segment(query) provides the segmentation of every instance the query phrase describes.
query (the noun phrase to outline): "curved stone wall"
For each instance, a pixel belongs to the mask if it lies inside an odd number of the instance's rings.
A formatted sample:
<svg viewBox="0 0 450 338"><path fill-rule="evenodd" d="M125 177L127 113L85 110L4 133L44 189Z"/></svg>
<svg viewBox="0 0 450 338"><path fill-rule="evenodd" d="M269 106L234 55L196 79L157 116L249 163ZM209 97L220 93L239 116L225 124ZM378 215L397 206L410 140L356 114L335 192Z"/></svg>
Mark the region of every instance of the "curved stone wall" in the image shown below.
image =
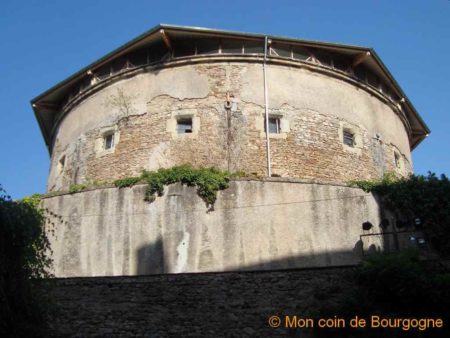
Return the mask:
<svg viewBox="0 0 450 338"><path fill-rule="evenodd" d="M60 122L56 131L48 187L48 191L65 190L70 184L93 180L110 180L139 174L144 168L149 170L186 163L202 166L215 166L222 169L239 170L260 175L266 175L266 151L264 127L264 94L262 66L260 62L215 60L206 60L194 62L175 62L169 67L138 71L107 80L78 99ZM279 176L338 181L378 178L390 170L404 176L412 171L407 125L401 118L401 111L380 93L336 71L326 71L309 67L301 67L287 62L283 64L270 64L267 71L270 114L279 120L279 133L270 135L273 173ZM186 116L192 119L192 133L179 135L176 131L177 118ZM356 143L353 148L343 144L343 131L351 131ZM114 133L114 147L105 150L103 145L105 134ZM231 102L227 109L226 100Z"/></svg>
<svg viewBox="0 0 450 338"><path fill-rule="evenodd" d="M163 197L159 197L151 204L144 201L144 185L121 189L115 188L104 188L72 194L65 194L44 198L43 205L48 211L47 218L54 263L55 277L137 275L165 273L281 269L325 266L338 266L356 264L366 250L389 250L402 243L392 237L394 220L388 215L382 215L376 197L359 189L336 185L314 184L273 179L269 180L244 180L232 181L229 188L220 192L213 211L208 211L204 203L197 195L195 189L177 184L168 186ZM381 228L382 219L385 226Z"/></svg>

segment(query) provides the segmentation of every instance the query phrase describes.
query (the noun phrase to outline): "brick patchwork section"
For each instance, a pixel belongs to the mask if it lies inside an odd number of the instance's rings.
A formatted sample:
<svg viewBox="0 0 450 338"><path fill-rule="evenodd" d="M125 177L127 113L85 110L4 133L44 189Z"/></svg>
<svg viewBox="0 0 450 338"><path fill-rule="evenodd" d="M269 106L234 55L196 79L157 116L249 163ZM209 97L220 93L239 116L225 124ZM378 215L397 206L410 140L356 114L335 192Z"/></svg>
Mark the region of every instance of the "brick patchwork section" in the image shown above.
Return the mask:
<svg viewBox="0 0 450 338"><path fill-rule="evenodd" d="M329 305L337 305L340 292L352 287L352 281L347 278L352 268L322 269L261 272L240 272L197 274L159 275L134 277L54 279L51 284L51 293L56 305L56 311L50 322L54 336L75 337L256 337L298 336L313 337L313 332L299 329L271 328L268 324L268 318L273 315L283 316L292 315L307 317L316 315L320 305L325 301Z"/></svg>
<svg viewBox="0 0 450 338"><path fill-rule="evenodd" d="M66 155L67 161L63 176L62 185L66 190L71 183L81 183L89 179L107 181L137 175L144 169L154 169L187 163L204 167L214 166L221 169L240 170L262 176L266 175L266 141L262 135L264 107L256 104L242 101L240 95L241 74L245 71L245 65L222 65L196 65L197 72L208 75L210 91L208 97L196 99L179 99L165 95L156 96L147 105L147 111L121 118L116 124L120 133L120 139L113 152L99 156L94 144L101 138L105 128L87 131L79 140L75 152ZM345 122L334 116L306 109L297 109L286 104L272 113L280 115L289 122L290 129L285 138L271 138L271 150L273 173L283 177L329 180L345 182L350 180L380 178L385 172L395 171L400 175L405 175L413 171L406 157L400 154L403 165L403 169L395 168L394 157L394 145L382 143L361 126L355 126L363 141L362 147L359 152L349 150L344 147L339 132ZM168 130L167 123L174 115L185 110L194 111L200 122L199 134L174 137L173 131ZM228 112L224 106L228 91L232 94L233 108ZM55 147L54 158L58 158L63 154Z"/></svg>

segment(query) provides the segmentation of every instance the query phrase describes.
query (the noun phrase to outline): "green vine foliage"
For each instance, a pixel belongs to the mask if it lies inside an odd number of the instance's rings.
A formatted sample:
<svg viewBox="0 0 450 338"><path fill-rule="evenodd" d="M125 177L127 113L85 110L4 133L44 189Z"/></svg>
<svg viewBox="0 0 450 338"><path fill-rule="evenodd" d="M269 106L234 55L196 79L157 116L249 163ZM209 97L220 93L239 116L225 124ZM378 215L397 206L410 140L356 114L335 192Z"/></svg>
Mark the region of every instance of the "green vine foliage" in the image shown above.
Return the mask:
<svg viewBox="0 0 450 338"><path fill-rule="evenodd" d="M71 194L79 192L91 187L100 186L108 184L108 182L103 181L87 180L87 181L82 183L76 184L71 184L69 187L69 193L71 193Z"/></svg>
<svg viewBox="0 0 450 338"><path fill-rule="evenodd" d="M419 175L412 175L406 178L397 178L392 174L386 175L382 180L376 181L356 181L351 183L357 186L368 192L374 192L381 196L387 207L394 211L402 218L412 221L419 218L429 241L442 257L446 258L450 257L450 181L445 175L437 176L433 173L429 172L427 176Z"/></svg>
<svg viewBox="0 0 450 338"><path fill-rule="evenodd" d="M117 187L121 188L130 187L138 183L142 180L140 176L138 177L129 177L121 179L114 181L114 185Z"/></svg>
<svg viewBox="0 0 450 338"><path fill-rule="evenodd" d="M208 207L212 208L216 200L218 191L228 188L230 178L235 177L241 177L246 174L239 172L233 173L225 171L221 171L215 168L195 168L190 165L182 165L169 168L163 168L156 171L143 171L139 177L133 177L116 180L114 183L116 187L129 187L140 182L148 184L145 195L145 200L151 202L155 200L156 196L162 196L164 192L164 186L179 182L188 186L196 187L198 195L204 200Z"/></svg>
<svg viewBox="0 0 450 338"><path fill-rule="evenodd" d="M450 274L441 266L421 260L419 252L415 250L406 250L395 254L375 253L365 258L356 268L349 271L341 281L335 285L327 286L318 285L313 295L318 301L318 312L314 315L318 318L331 318L337 314L348 321L356 315L367 319L374 315L393 318L442 318L446 324L448 317L448 309L450 305ZM438 329L427 333L415 330L405 332L401 330L390 330L383 333L368 326L366 328L356 330L352 328L329 330L317 330L317 337L359 337L363 338L374 337L448 337L448 332Z"/></svg>
<svg viewBox="0 0 450 338"><path fill-rule="evenodd" d="M0 336L4 337L41 336L45 325L45 303L42 292L36 286L33 280L49 277L48 270L51 264L51 260L47 255L50 249L44 226L44 219L43 210L39 209L40 195L34 195L19 201L13 201L0 186L0 327Z"/></svg>

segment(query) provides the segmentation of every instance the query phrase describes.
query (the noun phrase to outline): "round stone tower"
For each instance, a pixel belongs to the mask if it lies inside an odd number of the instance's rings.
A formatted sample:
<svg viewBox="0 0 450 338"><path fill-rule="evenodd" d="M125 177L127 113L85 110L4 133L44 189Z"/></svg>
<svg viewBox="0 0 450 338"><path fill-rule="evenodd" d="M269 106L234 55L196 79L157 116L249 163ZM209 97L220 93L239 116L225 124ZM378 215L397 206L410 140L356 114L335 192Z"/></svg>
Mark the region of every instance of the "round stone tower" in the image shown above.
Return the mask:
<svg viewBox="0 0 450 338"><path fill-rule="evenodd" d="M257 176L281 177L280 182L296 179L323 184L343 184L351 180L380 178L389 171L403 176L412 172L411 151L430 131L375 52L369 48L242 33L160 25L90 65L34 99L32 104L51 156L48 192L67 191L70 185L91 181L108 181L138 175L142 171L188 163L198 166L245 172ZM206 256L187 252L179 253L181 242L176 240L172 249L189 262L193 254L213 262L217 255L213 250ZM278 191L274 185L270 193L280 202L284 201L293 192ZM180 268L179 261L169 264L169 271L202 271L202 268ZM218 270L244 264L210 263ZM100 274L117 274L114 269ZM269 258L280 258L274 251ZM312 187L310 194L321 189ZM339 189L329 195L340 195ZM282 221L274 221L273 228Z"/></svg>
<svg viewBox="0 0 450 338"><path fill-rule="evenodd" d="M268 172L267 147L269 143L270 169L275 176L345 182L349 180L378 178L390 170L404 176L412 171L411 150L429 131L372 49L270 37L267 43L267 62L264 61L265 37L256 35L161 26L154 29L110 54L33 100L33 104L52 157L48 186L49 191L67 189L69 185L89 180L110 180L136 175L144 169L150 170L185 163L231 170L239 170L263 176ZM265 138L266 106L269 125L269 142Z"/></svg>

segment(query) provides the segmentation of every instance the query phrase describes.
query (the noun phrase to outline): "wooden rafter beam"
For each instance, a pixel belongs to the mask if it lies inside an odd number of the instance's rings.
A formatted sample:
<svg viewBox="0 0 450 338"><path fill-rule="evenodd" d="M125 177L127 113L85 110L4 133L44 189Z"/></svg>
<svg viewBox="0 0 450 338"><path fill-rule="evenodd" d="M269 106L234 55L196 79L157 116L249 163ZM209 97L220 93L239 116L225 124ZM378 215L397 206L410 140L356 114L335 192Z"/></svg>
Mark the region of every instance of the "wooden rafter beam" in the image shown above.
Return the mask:
<svg viewBox="0 0 450 338"><path fill-rule="evenodd" d="M167 48L171 51L173 48L170 40L166 32L162 29L161 28L160 33L165 44Z"/></svg>
<svg viewBox="0 0 450 338"><path fill-rule="evenodd" d="M46 102L36 102L35 104L34 102L32 106L35 108L45 109L52 110L56 110L58 109L58 105L54 103Z"/></svg>
<svg viewBox="0 0 450 338"><path fill-rule="evenodd" d="M427 137L428 135L428 134L423 132L422 130L412 129L411 135L412 134L414 136L423 136Z"/></svg>
<svg viewBox="0 0 450 338"><path fill-rule="evenodd" d="M355 67L359 65L367 59L371 54L368 50L367 52L359 54L355 57L352 63L352 66Z"/></svg>

